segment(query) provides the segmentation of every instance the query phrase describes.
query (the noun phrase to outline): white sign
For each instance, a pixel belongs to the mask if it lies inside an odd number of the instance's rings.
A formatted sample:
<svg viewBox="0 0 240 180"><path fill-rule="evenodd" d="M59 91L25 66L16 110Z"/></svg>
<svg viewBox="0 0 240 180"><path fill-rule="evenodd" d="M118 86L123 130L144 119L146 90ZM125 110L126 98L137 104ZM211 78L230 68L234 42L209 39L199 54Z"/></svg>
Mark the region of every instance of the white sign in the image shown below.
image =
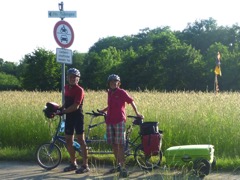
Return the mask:
<svg viewBox="0 0 240 180"><path fill-rule="evenodd" d="M56 51L56 58L57 62L67 64L72 64L72 50L61 48L57 48Z"/></svg>
<svg viewBox="0 0 240 180"><path fill-rule="evenodd" d="M76 18L77 16L77 12L75 11L48 11L48 18Z"/></svg>

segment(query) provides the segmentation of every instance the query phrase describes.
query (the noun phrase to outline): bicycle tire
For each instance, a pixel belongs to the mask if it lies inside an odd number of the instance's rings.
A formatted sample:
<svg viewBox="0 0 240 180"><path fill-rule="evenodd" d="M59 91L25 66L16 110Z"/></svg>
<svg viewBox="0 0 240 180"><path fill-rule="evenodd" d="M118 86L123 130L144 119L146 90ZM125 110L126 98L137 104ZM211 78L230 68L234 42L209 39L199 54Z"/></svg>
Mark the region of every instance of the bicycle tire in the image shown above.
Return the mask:
<svg viewBox="0 0 240 180"><path fill-rule="evenodd" d="M36 153L37 161L39 165L40 166L45 169L48 170L54 169L55 168L60 164L62 160L62 156L60 148L55 144L49 143L45 143L41 145L40 145L37 150Z"/></svg>
<svg viewBox="0 0 240 180"><path fill-rule="evenodd" d="M151 170L155 169L159 167L161 163L163 154L161 150L160 150L158 155L150 156L152 155L146 156L144 153L142 144L141 144L135 149L134 158L137 163L138 163L139 167L145 170Z"/></svg>

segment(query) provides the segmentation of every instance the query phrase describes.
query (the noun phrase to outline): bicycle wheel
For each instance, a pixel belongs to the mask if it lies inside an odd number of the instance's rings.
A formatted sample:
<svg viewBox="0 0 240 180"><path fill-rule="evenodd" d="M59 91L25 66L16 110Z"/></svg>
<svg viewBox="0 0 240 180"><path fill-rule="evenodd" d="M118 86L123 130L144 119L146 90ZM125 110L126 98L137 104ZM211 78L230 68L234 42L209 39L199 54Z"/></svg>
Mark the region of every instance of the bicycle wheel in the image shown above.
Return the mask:
<svg viewBox="0 0 240 180"><path fill-rule="evenodd" d="M62 155L60 149L56 144L46 143L39 146L36 152L37 161L40 166L45 169L50 170L56 168L60 163L62 159Z"/></svg>
<svg viewBox="0 0 240 180"><path fill-rule="evenodd" d="M136 161L140 167L141 168L145 170L152 170L159 167L161 163L163 154L161 150L160 151L158 155L150 156L152 155L146 156L144 153L142 145L140 144L136 149L134 155L134 157Z"/></svg>

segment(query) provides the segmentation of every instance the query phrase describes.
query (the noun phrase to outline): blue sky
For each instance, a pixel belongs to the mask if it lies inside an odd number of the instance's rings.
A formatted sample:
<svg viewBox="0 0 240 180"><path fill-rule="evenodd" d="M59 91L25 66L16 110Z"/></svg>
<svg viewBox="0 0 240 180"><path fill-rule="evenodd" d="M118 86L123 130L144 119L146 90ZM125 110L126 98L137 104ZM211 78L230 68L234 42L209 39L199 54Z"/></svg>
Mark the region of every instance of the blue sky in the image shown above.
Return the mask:
<svg viewBox="0 0 240 180"><path fill-rule="evenodd" d="M54 38L53 33L54 26L61 18L48 18L48 11L58 11L58 3L64 2L64 11L77 11L77 18L64 18L72 27L74 31L74 43L67 49L76 50L81 53L87 52L90 47L101 38L112 36L116 36L120 37L126 35L137 34L140 30L148 27L151 29L164 26L170 26L172 30L182 30L186 27L188 23L192 23L196 20L209 19L210 16L217 21L218 25L229 26L240 22L240 17L238 4L238 0L223 0L219 1L211 0L137 0L64 0L60 1L56 0L7 0L2 2L0 8L1 30L0 57L5 61L19 62L23 58L25 54L32 53L35 49L39 47L56 52L56 48L59 48Z"/></svg>

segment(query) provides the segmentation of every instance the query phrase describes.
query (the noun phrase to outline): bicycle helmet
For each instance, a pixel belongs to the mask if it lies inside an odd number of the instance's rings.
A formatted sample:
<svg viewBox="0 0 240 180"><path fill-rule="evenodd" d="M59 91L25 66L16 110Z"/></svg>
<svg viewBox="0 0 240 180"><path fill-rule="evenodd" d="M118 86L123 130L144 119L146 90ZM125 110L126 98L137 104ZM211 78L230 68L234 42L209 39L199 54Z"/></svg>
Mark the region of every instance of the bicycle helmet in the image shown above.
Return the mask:
<svg viewBox="0 0 240 180"><path fill-rule="evenodd" d="M70 68L67 72L68 76L70 74L77 75L75 76L80 77L80 71L78 69L74 68Z"/></svg>
<svg viewBox="0 0 240 180"><path fill-rule="evenodd" d="M53 102L50 102L46 103L46 105L44 111L43 109L44 115L48 118L54 118L55 114L59 108L59 105L57 103Z"/></svg>
<svg viewBox="0 0 240 180"><path fill-rule="evenodd" d="M113 80L118 81L120 81L120 77L119 76L115 74L111 74L111 76L110 74L107 80L109 82Z"/></svg>

